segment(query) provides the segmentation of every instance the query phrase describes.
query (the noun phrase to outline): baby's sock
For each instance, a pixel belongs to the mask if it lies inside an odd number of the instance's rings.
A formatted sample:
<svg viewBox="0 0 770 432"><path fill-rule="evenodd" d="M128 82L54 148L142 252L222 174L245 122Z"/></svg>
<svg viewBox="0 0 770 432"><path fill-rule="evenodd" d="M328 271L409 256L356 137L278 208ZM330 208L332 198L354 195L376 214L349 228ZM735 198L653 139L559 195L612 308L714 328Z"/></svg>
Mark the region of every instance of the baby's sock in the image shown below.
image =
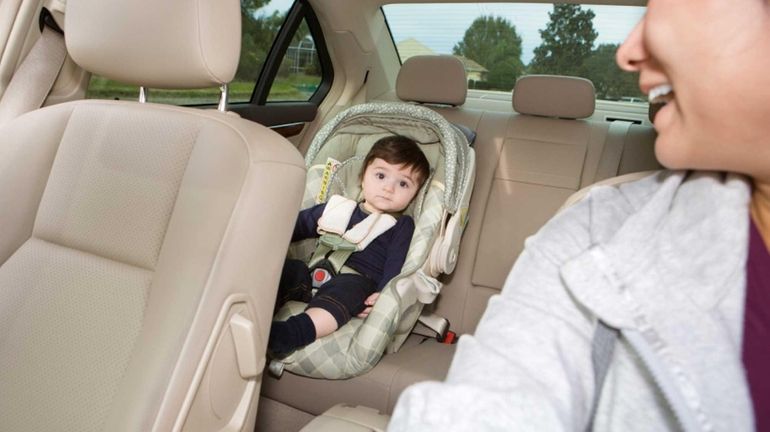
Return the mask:
<svg viewBox="0 0 770 432"><path fill-rule="evenodd" d="M270 332L268 344L268 350L276 355L280 355L287 354L298 348L312 343L316 338L316 331L312 319L305 313L290 317L287 321L277 321L273 322Z"/></svg>

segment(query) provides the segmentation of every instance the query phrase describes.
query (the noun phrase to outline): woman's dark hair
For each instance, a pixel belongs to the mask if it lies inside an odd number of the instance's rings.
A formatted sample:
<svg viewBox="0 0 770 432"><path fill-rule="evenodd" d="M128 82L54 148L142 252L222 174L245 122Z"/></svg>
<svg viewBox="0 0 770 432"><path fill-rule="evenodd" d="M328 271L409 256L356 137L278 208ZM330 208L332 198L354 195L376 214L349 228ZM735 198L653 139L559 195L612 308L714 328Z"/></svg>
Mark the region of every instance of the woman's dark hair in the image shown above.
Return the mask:
<svg viewBox="0 0 770 432"><path fill-rule="evenodd" d="M379 158L392 165L401 165L412 170L419 177L417 178L420 187L428 177L430 172L430 165L424 153L420 149L418 144L410 138L399 135L392 135L381 138L377 141L366 156L359 176L362 178L367 168L375 159Z"/></svg>

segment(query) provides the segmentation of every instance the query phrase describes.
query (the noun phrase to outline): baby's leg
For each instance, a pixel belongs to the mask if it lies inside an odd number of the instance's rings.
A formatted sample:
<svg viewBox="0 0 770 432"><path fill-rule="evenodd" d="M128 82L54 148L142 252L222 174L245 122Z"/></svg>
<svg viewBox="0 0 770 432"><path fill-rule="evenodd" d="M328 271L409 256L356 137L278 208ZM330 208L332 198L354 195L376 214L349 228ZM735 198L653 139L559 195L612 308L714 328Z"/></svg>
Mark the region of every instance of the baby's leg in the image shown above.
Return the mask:
<svg viewBox="0 0 770 432"><path fill-rule="evenodd" d="M287 259L284 264L279 284L274 313L287 302L293 300L298 301L309 302L311 297L312 282L309 270L306 264L302 260Z"/></svg>
<svg viewBox="0 0 770 432"><path fill-rule="evenodd" d="M332 333L340 327L333 315L326 310L319 307L309 307L305 312L310 318L313 323L315 330L315 338L323 337Z"/></svg>
<svg viewBox="0 0 770 432"><path fill-rule="evenodd" d="M368 296L376 290L376 284L368 278L352 274L343 274L334 278L322 286L311 300L305 313L290 317L286 322L273 322L270 334L269 349L275 354L284 354L311 343L316 339L330 334L363 310L365 306L364 302Z"/></svg>
<svg viewBox="0 0 770 432"><path fill-rule="evenodd" d="M310 302L306 311L313 321L316 331L316 339L325 336L333 332L365 309L365 301L367 297L377 290L376 284L369 278L355 274L342 274L335 277L321 287Z"/></svg>

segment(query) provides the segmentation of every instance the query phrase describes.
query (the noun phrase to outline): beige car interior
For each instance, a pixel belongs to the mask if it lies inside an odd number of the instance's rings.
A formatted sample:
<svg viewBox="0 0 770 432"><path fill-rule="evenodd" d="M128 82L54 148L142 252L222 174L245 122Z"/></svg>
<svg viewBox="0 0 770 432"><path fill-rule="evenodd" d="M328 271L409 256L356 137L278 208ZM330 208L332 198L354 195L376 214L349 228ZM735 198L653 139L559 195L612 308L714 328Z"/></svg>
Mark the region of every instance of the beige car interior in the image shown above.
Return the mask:
<svg viewBox="0 0 770 432"><path fill-rule="evenodd" d="M465 79L452 79L450 74L444 75L448 60L434 57L411 57L398 74L396 93L408 101L420 100L452 122L464 125L476 132L477 175L469 212L470 220L463 238L455 272L444 280L445 286L436 304L434 313L450 320L452 330L460 334L472 332L481 317L489 297L500 291L511 266L523 248L525 239L546 222L573 193L595 182L622 174L660 168L653 155L654 134L649 126L626 124L619 125L582 119L593 115L595 100L593 86L589 81L578 78L550 76L531 76L520 79L514 89L513 114L467 109L461 105L466 97ZM374 370L355 378L337 381L315 380L287 374L278 379L268 376L264 381L262 406L273 406L261 412L260 421L280 423L287 416L281 412L295 410L316 416L336 404L357 404L390 414L401 391L410 384L426 379L441 380L445 375L454 352L454 346L438 343L415 333L399 352L385 356ZM278 426L265 426L264 430L281 430ZM337 424L340 414L335 410L333 421ZM311 419L298 414L290 418ZM427 93L430 88L436 89L432 97ZM569 94L571 98L564 100L560 94Z"/></svg>
<svg viewBox="0 0 770 432"><path fill-rule="evenodd" d="M76 64L69 55L55 61L53 66L48 65L53 60L46 57L59 56L65 49L61 36L52 30L43 38L38 24L43 8L50 12L52 18L60 28L64 26L64 14L67 3L63 0L3 0L0 4L0 95L7 99L5 93L13 77L22 82L15 85L22 87L20 96L11 104L0 99L0 123L21 113L47 105L82 99L85 95L90 76L89 72ZM54 80L47 77L49 73L46 69L54 69ZM42 39L46 39L43 44L37 43ZM27 61L32 58L38 57L33 61Z"/></svg>
<svg viewBox="0 0 770 432"><path fill-rule="evenodd" d="M202 0L192 9L182 0L114 2L99 0L67 0L52 0L38 1L4 0L0 3L0 92L4 92L40 34L36 21L44 5L64 30L68 54L42 108L3 123L0 156L0 430L159 430L358 431L383 430L402 390L417 381L444 379L456 346L435 341L433 332L419 324L399 352L385 355L373 371L345 380L310 379L285 372L279 380L263 372L265 348L279 275L305 182L304 153L320 127L342 110L363 102L400 100L420 104L475 132L476 179L456 267L429 312L448 320L457 335L473 333L490 297L500 292L509 271L528 238L565 204L579 200L590 186L632 180L660 167L652 150L655 137L645 109L596 101L592 82L575 77L529 76L519 79L511 94L467 90L466 78L451 56L413 57L401 65L378 0L308 0L320 23L334 69L334 81L314 120L287 141L266 128L231 113L137 102L78 100L84 97L90 72L130 84L152 88L218 87L233 78L240 45L240 11L237 0ZM607 3L644 6L645 0L620 0Z"/></svg>
<svg viewBox="0 0 770 432"><path fill-rule="evenodd" d="M2 125L0 153L0 345L0 430L133 430L253 430L277 279L303 190L305 173L302 158L290 143L264 127L221 112L134 102L86 100L49 106L17 117ZM95 0L69 0L66 13L67 51L81 68L132 84L179 88L217 87L232 79L238 59L240 35L240 9L237 0L198 3L199 8L188 8L183 0L114 2ZM164 7L174 11L174 25L170 27Z"/></svg>

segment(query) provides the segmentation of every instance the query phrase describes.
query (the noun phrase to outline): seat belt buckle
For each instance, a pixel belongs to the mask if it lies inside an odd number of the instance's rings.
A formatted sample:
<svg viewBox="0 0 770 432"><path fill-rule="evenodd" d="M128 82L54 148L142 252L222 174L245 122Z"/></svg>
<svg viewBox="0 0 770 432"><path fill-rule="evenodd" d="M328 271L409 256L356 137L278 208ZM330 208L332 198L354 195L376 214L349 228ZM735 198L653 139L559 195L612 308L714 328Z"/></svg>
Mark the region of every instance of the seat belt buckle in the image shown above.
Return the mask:
<svg viewBox="0 0 770 432"><path fill-rule="evenodd" d="M452 331L447 329L441 334L436 337L437 341L444 344L450 344L448 345L454 344L457 342L458 338L456 333Z"/></svg>
<svg viewBox="0 0 770 432"><path fill-rule="evenodd" d="M313 288L319 288L333 277L332 273L328 270L322 267L318 267L313 269L311 273L311 284Z"/></svg>

